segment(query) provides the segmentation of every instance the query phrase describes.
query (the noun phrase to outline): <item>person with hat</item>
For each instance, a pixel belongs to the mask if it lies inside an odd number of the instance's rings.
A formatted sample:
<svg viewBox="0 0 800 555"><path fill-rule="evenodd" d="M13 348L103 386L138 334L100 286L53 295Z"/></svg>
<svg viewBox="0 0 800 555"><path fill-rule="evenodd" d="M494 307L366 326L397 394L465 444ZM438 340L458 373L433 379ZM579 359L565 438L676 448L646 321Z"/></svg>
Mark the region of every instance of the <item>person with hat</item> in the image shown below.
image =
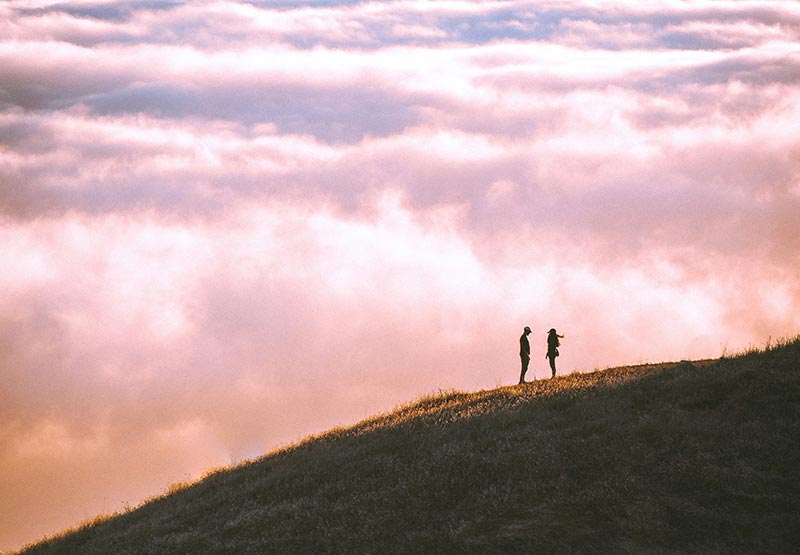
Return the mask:
<svg viewBox="0 0 800 555"><path fill-rule="evenodd" d="M519 384L525 383L524 379L530 362L530 344L527 336L531 333L531 327L526 326L519 340L520 345L521 371Z"/></svg>
<svg viewBox="0 0 800 555"><path fill-rule="evenodd" d="M556 371L555 359L559 354L558 348L560 345L560 338L564 338L564 335L558 335L555 328L551 328L548 333L547 340L547 353L544 357L549 359L549 364L552 371L552 377L555 377Z"/></svg>

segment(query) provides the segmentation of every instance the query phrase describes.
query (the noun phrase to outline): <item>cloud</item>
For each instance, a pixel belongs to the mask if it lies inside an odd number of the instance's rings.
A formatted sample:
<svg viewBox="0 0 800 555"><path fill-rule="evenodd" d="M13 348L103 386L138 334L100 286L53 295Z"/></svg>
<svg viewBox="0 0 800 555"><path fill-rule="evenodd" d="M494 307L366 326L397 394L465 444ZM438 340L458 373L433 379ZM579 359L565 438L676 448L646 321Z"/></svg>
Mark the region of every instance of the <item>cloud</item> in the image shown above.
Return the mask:
<svg viewBox="0 0 800 555"><path fill-rule="evenodd" d="M480 389L507 383L517 376L516 339L523 325L533 325L535 350L551 326L567 335L558 365L562 372L650 360L710 357L799 330L800 91L797 80L799 12L791 5L755 2L638 3L402 1L378 3L85 3L9 2L0 9L0 301L0 490L0 547L5 548L164 490L166 485L337 425L350 423L437 389Z"/></svg>

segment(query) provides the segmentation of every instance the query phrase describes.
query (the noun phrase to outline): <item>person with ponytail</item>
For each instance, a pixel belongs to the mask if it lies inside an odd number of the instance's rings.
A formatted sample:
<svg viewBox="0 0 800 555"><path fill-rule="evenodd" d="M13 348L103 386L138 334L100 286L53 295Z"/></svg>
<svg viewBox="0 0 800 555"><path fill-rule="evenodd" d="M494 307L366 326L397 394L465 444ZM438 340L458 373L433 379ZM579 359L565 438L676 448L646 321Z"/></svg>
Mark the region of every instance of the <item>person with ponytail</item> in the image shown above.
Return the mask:
<svg viewBox="0 0 800 555"><path fill-rule="evenodd" d="M547 340L547 354L544 356L549 359L549 364L552 371L552 377L555 377L556 373L556 367L555 360L559 353L558 348L560 345L560 338L564 338L564 335L559 335L555 328L551 328L548 333Z"/></svg>

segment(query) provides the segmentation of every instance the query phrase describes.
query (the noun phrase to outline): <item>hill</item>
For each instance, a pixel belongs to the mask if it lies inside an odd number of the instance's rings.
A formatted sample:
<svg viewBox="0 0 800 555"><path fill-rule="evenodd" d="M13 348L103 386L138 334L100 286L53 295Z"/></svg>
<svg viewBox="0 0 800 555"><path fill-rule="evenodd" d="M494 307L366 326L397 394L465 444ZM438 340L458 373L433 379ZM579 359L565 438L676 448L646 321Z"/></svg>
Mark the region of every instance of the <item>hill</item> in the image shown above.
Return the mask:
<svg viewBox="0 0 800 555"><path fill-rule="evenodd" d="M127 512L28 548L27 554L71 553L592 553L796 553L800 539L800 339L761 351L718 360L623 367L475 393L450 393L430 397L350 427L337 429L238 467L213 473L200 481Z"/></svg>

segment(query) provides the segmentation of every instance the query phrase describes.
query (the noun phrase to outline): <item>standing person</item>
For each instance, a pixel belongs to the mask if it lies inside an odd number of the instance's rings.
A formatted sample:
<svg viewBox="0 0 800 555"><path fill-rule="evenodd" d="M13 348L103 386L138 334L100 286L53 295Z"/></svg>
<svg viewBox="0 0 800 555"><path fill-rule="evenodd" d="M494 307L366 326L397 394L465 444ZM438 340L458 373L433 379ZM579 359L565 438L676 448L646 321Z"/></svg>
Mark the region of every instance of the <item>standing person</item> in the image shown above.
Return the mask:
<svg viewBox="0 0 800 555"><path fill-rule="evenodd" d="M530 344L527 336L531 333L531 327L526 326L519 340L520 345L521 371L519 384L523 384L526 372L527 372L530 360Z"/></svg>
<svg viewBox="0 0 800 555"><path fill-rule="evenodd" d="M565 337L562 335L558 335L555 328L551 328L548 333L547 340L547 352L546 356L549 360L549 364L552 371L552 377L555 377L556 371L555 359L559 354L558 348L560 345L560 339Z"/></svg>

